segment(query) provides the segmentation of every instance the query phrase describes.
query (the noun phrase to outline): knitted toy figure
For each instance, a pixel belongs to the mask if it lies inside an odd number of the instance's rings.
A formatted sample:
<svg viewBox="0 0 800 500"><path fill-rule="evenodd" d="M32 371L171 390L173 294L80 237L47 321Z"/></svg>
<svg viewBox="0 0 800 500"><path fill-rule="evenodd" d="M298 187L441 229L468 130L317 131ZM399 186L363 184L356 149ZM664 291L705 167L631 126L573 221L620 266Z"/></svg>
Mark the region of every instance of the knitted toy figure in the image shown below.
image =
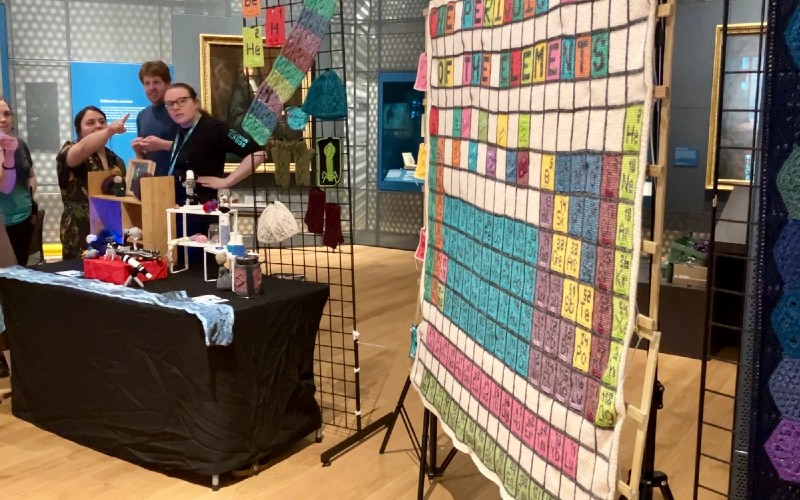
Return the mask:
<svg viewBox="0 0 800 500"><path fill-rule="evenodd" d="M97 240L98 240L97 236L93 234L86 235L87 250L83 254L84 259L91 259L98 258L101 254L100 250L96 246Z"/></svg>
<svg viewBox="0 0 800 500"><path fill-rule="evenodd" d="M113 242L109 242L106 246L104 257L104 259L109 260L114 260L118 258L117 245Z"/></svg>
<svg viewBox="0 0 800 500"><path fill-rule="evenodd" d="M125 195L125 182L122 176L118 175L110 175L101 183L101 191L103 194L121 197Z"/></svg>
<svg viewBox="0 0 800 500"><path fill-rule="evenodd" d="M218 272L218 278L216 284L216 288L219 290L231 290L232 286L232 280L230 270L227 268L228 264L228 258L227 253L221 252L215 255L216 262L220 266Z"/></svg>
<svg viewBox="0 0 800 500"><path fill-rule="evenodd" d="M203 210L205 213L209 213L213 212L218 209L218 204L216 200L209 200L203 204Z"/></svg>
<svg viewBox="0 0 800 500"><path fill-rule="evenodd" d="M138 251L138 243L143 237L143 231L139 228L134 226L128 229L126 233L133 244L133 249Z"/></svg>
<svg viewBox="0 0 800 500"><path fill-rule="evenodd" d="M224 193L219 193L219 197L217 210L222 213L226 213L230 212L230 199L229 195Z"/></svg>
<svg viewBox="0 0 800 500"><path fill-rule="evenodd" d="M137 199L141 200L142 195L141 180L146 177L153 177L153 175L149 173L145 173L133 181L131 187L131 191ZM122 186L124 192L124 183Z"/></svg>

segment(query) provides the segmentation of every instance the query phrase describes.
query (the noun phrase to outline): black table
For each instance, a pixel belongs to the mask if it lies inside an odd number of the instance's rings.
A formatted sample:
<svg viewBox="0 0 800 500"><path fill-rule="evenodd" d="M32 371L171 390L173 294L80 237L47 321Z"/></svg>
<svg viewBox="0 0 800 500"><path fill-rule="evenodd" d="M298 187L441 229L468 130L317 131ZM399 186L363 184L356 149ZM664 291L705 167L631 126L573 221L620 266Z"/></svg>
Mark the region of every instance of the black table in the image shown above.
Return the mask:
<svg viewBox="0 0 800 500"><path fill-rule="evenodd" d="M80 444L129 461L158 468L183 470L211 476L215 484L219 474L243 468L279 449L296 442L321 427L320 410L314 396L313 354L317 329L328 294L328 285L264 278L264 294L254 299L241 299L232 292L218 292L213 283L203 282L201 274L188 271L146 285L146 290L157 293L185 289L191 297L212 293L229 299L235 315L233 342L227 347L205 345L202 326L197 317L182 311L126 301L62 287L0 278L0 296L13 354L13 415ZM80 267L80 262L67 262L38 267L46 272Z"/></svg>

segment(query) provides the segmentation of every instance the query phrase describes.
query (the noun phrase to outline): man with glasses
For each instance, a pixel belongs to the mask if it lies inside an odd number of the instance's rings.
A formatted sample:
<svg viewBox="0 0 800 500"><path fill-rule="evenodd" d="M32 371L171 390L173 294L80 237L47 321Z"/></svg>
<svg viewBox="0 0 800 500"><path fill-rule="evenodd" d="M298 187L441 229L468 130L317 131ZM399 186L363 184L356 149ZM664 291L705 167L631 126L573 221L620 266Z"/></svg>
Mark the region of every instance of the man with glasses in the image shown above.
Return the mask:
<svg viewBox="0 0 800 500"><path fill-rule="evenodd" d="M176 123L171 119L164 103L164 97L167 89L171 83L171 78L167 65L161 61L147 61L140 68L139 77L148 98L152 104L140 112L137 117L137 138L132 141L131 145L138 158L145 158L156 162L156 176L168 175L171 148L178 129Z"/></svg>

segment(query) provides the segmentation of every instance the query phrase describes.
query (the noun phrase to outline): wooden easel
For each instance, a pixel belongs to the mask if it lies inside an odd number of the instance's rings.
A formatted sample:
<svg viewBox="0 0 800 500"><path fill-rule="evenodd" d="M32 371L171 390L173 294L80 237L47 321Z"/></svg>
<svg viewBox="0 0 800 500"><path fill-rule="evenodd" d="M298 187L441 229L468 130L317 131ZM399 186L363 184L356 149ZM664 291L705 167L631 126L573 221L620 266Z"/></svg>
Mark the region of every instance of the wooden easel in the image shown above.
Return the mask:
<svg viewBox="0 0 800 500"><path fill-rule="evenodd" d="M671 108L671 90L675 11L675 0L665 0L657 6L656 20L664 23L664 48L661 84L654 87L654 99L660 101L660 112L658 154L656 163L647 167L647 176L652 178L655 185L653 196L654 219L651 240L642 242L642 252L651 255L650 283L650 298L648 316L641 315L637 317L637 336L650 341L644 375L642 396L638 406L629 405L627 409L628 417L633 419L637 425L632 462L628 482L618 480L617 489L623 497L633 500L638 500L643 489L648 491L641 497L652 498L652 487L661 487L665 498L672 498L664 475L663 483L653 484L655 477L642 477L648 432L655 437L654 389L657 385L656 376L661 332L657 330L660 300L662 243L663 239L667 176L667 157ZM654 472L651 464L646 464L648 475ZM655 450L648 450L651 459Z"/></svg>

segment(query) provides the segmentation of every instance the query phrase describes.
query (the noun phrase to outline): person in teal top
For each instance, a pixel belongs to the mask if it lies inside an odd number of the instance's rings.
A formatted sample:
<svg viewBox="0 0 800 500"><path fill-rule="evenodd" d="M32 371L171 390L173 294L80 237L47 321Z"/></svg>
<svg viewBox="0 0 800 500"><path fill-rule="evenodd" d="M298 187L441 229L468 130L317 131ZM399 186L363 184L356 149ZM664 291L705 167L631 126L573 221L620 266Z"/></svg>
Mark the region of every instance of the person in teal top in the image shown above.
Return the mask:
<svg viewBox="0 0 800 500"><path fill-rule="evenodd" d="M30 243L33 231L32 216L33 199L32 194L37 186L30 151L24 142L11 134L14 124L14 115L8 104L4 99L0 98L0 147L3 151L2 177L0 177L0 210L9 239L18 264L27 265Z"/></svg>
<svg viewBox="0 0 800 500"><path fill-rule="evenodd" d="M0 166L0 220L11 244L15 259L9 259L7 255L0 256L0 266L11 263L15 260L20 265L27 265L30 242L33 232L31 220L33 203L32 194L37 185L30 153L24 142L12 135L14 115L7 102L0 96L0 158L3 162ZM11 362L6 332L0 332L0 377L9 375Z"/></svg>

